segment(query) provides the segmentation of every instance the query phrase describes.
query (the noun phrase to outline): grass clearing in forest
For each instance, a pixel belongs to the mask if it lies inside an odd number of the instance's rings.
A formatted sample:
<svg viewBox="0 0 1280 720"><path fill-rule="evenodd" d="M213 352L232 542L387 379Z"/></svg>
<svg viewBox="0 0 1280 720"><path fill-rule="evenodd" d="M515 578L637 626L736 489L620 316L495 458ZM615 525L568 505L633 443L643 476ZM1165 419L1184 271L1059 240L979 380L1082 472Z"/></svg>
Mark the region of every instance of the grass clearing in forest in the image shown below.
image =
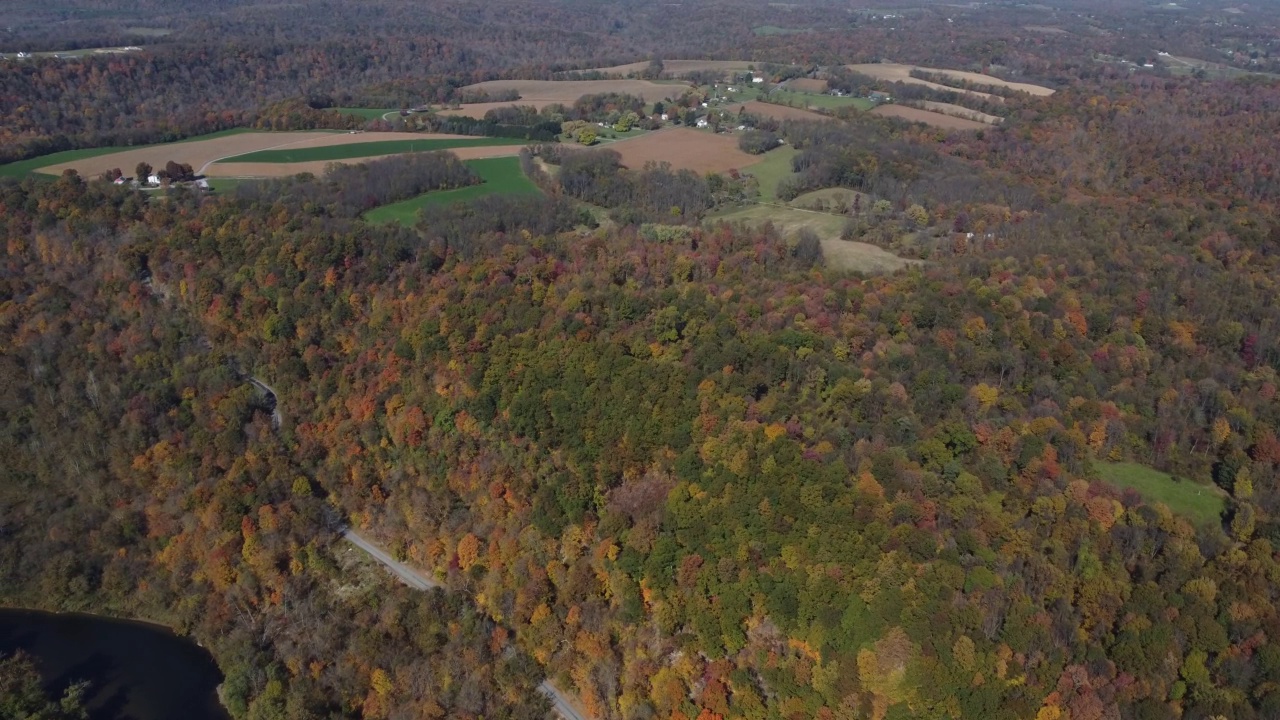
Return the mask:
<svg viewBox="0 0 1280 720"><path fill-rule="evenodd" d="M751 166L745 173L757 178L760 195L763 202L778 202L777 189L779 182L793 175L792 166L792 159L799 153L796 149L788 144L774 149L764 154L763 160Z"/></svg>
<svg viewBox="0 0 1280 720"><path fill-rule="evenodd" d="M529 141L521 139L481 137L469 138L425 138L419 139L404 139L282 149L264 150L226 158L219 161L226 163L292 163L321 161L325 162L417 152L422 152L460 148L523 145Z"/></svg>
<svg viewBox="0 0 1280 720"><path fill-rule="evenodd" d="M340 107L331 109L337 113L356 116L368 120L379 120L390 114L399 112L399 109L387 108L362 108Z"/></svg>
<svg viewBox="0 0 1280 720"><path fill-rule="evenodd" d="M514 194L525 195L536 194L540 191L521 169L519 159L514 157L501 157L465 161L483 180L482 184L451 190L430 192L402 201L382 206L369 211L363 216L368 222L378 224L397 222L407 226L415 225L420 210L427 206L467 201L490 194Z"/></svg>
<svg viewBox="0 0 1280 720"><path fill-rule="evenodd" d="M723 222L742 223L755 228L770 223L785 237L794 236L802 230L808 230L819 236L826 266L833 269L873 273L890 272L919 261L901 258L882 248L866 243L842 240L840 236L846 220L843 216L794 208L783 205L758 204L752 206L714 214L707 219L709 223Z"/></svg>
<svg viewBox="0 0 1280 720"><path fill-rule="evenodd" d="M1108 483L1121 488L1132 488L1141 494L1147 501L1164 503L1174 512L1184 516L1198 524L1210 524L1218 522L1225 507L1224 493L1218 486L1201 484L1187 479L1175 480L1171 475L1137 463L1095 461L1094 465L1102 479Z"/></svg>

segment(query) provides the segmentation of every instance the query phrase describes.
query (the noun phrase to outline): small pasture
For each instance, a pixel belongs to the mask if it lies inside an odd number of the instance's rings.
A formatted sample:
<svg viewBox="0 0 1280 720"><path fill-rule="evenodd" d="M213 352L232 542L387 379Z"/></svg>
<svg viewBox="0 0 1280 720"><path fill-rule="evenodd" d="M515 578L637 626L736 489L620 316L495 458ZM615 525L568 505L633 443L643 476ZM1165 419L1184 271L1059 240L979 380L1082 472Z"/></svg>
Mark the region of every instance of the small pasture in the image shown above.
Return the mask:
<svg viewBox="0 0 1280 720"><path fill-rule="evenodd" d="M1218 486L1202 484L1187 479L1177 480L1168 474L1137 463L1129 462L1099 462L1094 463L1099 475L1105 482L1120 488L1131 488L1137 491L1149 502L1160 502L1165 504L1173 511L1190 519L1198 525L1217 523L1225 507L1224 493Z"/></svg>
<svg viewBox="0 0 1280 720"><path fill-rule="evenodd" d="M768 152L761 156L761 160L751 167L748 173L757 179L759 191L762 199L767 202L777 202L776 190L780 181L793 175L792 166L792 160L799 151L789 145L784 145Z"/></svg>
<svg viewBox="0 0 1280 720"><path fill-rule="evenodd" d="M536 185L524 175L516 157L470 160L466 162L483 180L482 184L451 190L430 192L413 198L379 207L369 211L364 216L367 221L377 224L396 222L409 226L416 224L418 213L423 207L466 201L492 194L532 195L540 192Z"/></svg>

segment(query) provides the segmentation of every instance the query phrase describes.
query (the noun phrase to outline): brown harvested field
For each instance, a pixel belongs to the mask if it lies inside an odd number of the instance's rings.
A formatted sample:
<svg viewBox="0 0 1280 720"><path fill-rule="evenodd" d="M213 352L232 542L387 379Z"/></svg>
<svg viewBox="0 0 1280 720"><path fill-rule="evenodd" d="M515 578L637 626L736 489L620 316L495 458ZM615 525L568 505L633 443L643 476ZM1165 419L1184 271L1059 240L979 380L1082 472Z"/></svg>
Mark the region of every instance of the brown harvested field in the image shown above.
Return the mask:
<svg viewBox="0 0 1280 720"><path fill-rule="evenodd" d="M312 161L293 163L246 163L226 162L210 165L206 171L208 177L258 178L286 177L302 173L322 174L331 161ZM521 146L501 146L455 148L447 150L463 160L516 156L521 151ZM387 155L339 161L345 163L357 163L389 157ZM442 135L419 135L415 137L447 137ZM395 133L376 133L376 135L391 135Z"/></svg>
<svg viewBox="0 0 1280 720"><path fill-rule="evenodd" d="M689 128L674 128L649 133L631 140L615 142L604 147L620 153L622 165L632 169L641 169L648 161L667 162L675 169L687 169L698 173L723 172L733 169L742 169L761 161L763 156L751 155L739 150L735 136L699 131Z"/></svg>
<svg viewBox="0 0 1280 720"><path fill-rule="evenodd" d="M975 130L989 128L988 124L972 120L961 118L921 109L894 104L878 106L869 113L878 115L898 118L914 122L921 122L932 126L950 130Z"/></svg>
<svg viewBox="0 0 1280 720"><path fill-rule="evenodd" d="M1034 25L1027 25L1023 28L1032 32L1036 32L1048 34L1069 34L1068 31L1058 27Z"/></svg>
<svg viewBox="0 0 1280 720"><path fill-rule="evenodd" d="M970 72L891 63L872 63L846 66L851 70L866 75L891 82L898 81L926 86L935 89L955 91L959 89L911 77L911 70L918 69L928 73L943 75L955 80L1002 87L1017 91L1023 91L1035 96L1047 96L1054 93L1053 89L1033 84L1008 81L991 76ZM975 91L963 91L977 96L989 98L998 97Z"/></svg>
<svg viewBox="0 0 1280 720"><path fill-rule="evenodd" d="M733 71L744 70L755 63L744 60L725 61L711 60L663 60L664 73L676 76L686 73L707 70ZM650 61L640 61L634 63L602 68L595 68L590 71L612 74L624 75L635 72L641 72L647 69Z"/></svg>
<svg viewBox="0 0 1280 720"><path fill-rule="evenodd" d="M923 108L930 111L950 116L972 120L992 125L997 125L1004 121L1001 117L985 113L958 105L931 101L920 101Z"/></svg>
<svg viewBox="0 0 1280 720"><path fill-rule="evenodd" d="M226 177L226 173L217 171L214 162L220 159L262 150L272 149L322 147L390 140L413 140L471 138L459 135L385 132L356 133L332 132L255 132L244 133L217 138L127 150L116 153L62 163L42 168L38 172L59 175L67 168L75 169L83 176L94 176L106 170L119 167L126 175L131 175L139 162L146 162L160 169L170 160L190 164L198 173ZM471 148L477 150L485 150L490 148Z"/></svg>
<svg viewBox="0 0 1280 720"><path fill-rule="evenodd" d="M784 85L787 89L793 89L800 92L819 93L825 93L829 88L828 81L809 78L800 78L787 81Z"/></svg>
<svg viewBox="0 0 1280 720"><path fill-rule="evenodd" d="M753 100L744 103L747 112L754 115L773 118L780 121L791 120L833 120L828 116L808 110Z"/></svg>

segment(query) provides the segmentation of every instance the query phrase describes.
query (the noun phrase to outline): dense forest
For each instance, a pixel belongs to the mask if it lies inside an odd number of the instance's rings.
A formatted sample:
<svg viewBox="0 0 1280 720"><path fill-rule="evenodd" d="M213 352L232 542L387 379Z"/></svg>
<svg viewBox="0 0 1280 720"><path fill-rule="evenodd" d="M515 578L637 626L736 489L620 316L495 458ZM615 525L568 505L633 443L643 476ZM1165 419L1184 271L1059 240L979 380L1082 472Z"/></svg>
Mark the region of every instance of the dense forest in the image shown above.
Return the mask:
<svg viewBox="0 0 1280 720"><path fill-rule="evenodd" d="M64 147L150 140L245 124L323 127L341 104L451 102L464 84L496 77L535 77L651 56L709 54L822 64L891 57L947 67L990 67L1056 84L1054 96L1003 100L1005 124L967 135L848 113L842 122L767 122L745 139L795 148L779 199L833 186L856 192L845 235L928 260L882 276L832 270L814 237L706 220L713 208L745 202L757 189L741 177L621 166L617 152L544 144L521 157L544 193L425 208L414 228L363 222L368 207L478 180L455 156L429 152L203 195L183 186L152 193L80 176L0 178L0 604L154 618L202 641L226 674L221 697L234 718L545 718L550 704L534 687L550 677L599 720L698 719L1260 720L1280 716L1280 399L1280 183L1280 83L1261 75L1228 80L1135 73L1079 55L1178 39L1208 47L1267 38L1230 20L1179 23L1143 6L1070 5L1058 21L1137 29L1135 38L1000 32L986 12L928 9L905 19L826 8L475 4L440 6L429 31L404 2L313 3L315 12L218 0L204 12L148 1L66 4L61 34L40 5L20 2L4 49L133 42L137 11L169 31L137 54L0 62L0 154L5 160ZM1102 464L1124 459L1160 470L1224 508L1204 521L1101 479ZM74 718L76 700L44 696L22 657L0 659L0 707ZM400 586L338 539L343 525L355 526L446 586L428 593ZM488 119L489 127L535 127L545 116L517 110ZM619 97L570 107L570 117L595 117ZM756 34L753 27L790 24L811 32ZM1034 23L1032 8L1005 8L1011 19Z"/></svg>

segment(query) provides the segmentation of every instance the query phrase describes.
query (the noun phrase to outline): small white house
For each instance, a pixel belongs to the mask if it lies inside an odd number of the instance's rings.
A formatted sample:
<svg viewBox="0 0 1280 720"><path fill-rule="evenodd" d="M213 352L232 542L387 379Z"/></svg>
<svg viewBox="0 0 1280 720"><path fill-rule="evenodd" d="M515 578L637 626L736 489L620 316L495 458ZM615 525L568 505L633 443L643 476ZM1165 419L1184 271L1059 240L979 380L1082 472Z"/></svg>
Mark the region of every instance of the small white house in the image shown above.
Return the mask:
<svg viewBox="0 0 1280 720"><path fill-rule="evenodd" d="M737 126L737 130L742 131L747 129L745 125L741 125Z"/></svg>
<svg viewBox="0 0 1280 720"><path fill-rule="evenodd" d="M663 113L660 117L661 120L665 121L669 120L669 116L667 113Z"/></svg>
<svg viewBox="0 0 1280 720"><path fill-rule="evenodd" d="M759 76L753 76L752 78L752 82L757 84L762 83L763 83L765 79L763 77Z"/></svg>
<svg viewBox="0 0 1280 720"><path fill-rule="evenodd" d="M197 180L195 184L199 188L203 190L209 190L209 184L207 180L203 178Z"/></svg>
<svg viewBox="0 0 1280 720"><path fill-rule="evenodd" d="M706 118L699 118L696 122L696 126L699 128L704 128L708 127L708 122Z"/></svg>
<svg viewBox="0 0 1280 720"><path fill-rule="evenodd" d="M701 105L701 107L706 108L708 107L708 103L706 102L702 102Z"/></svg>
<svg viewBox="0 0 1280 720"><path fill-rule="evenodd" d="M732 87L728 87L728 92L733 93L733 92L737 92L736 88Z"/></svg>
<svg viewBox="0 0 1280 720"><path fill-rule="evenodd" d="M153 173L147 179L148 184L157 186L161 184L161 180L159 176Z"/></svg>

